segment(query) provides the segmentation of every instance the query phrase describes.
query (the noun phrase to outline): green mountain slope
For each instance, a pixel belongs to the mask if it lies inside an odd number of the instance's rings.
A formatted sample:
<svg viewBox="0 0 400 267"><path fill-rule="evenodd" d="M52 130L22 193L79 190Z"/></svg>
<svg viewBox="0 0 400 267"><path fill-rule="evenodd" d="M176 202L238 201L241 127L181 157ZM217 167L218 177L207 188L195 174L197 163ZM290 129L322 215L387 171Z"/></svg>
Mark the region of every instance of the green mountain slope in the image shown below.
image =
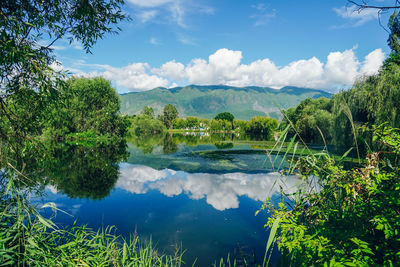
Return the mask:
<svg viewBox="0 0 400 267"><path fill-rule="evenodd" d="M190 86L171 88L173 89L159 88L143 92L134 92L121 95L121 112L124 114L139 114L145 105L153 108L156 114L161 113L163 108L166 104L172 104L176 106L180 117L193 116L197 116L201 118L211 118L220 112L229 111L238 119L245 119L247 120L256 115L267 115L277 118L281 117L277 104L283 109L297 105L302 100L309 97L315 98L324 97L330 97L331 94L323 91L311 89L295 87L285 87L279 90L265 87L243 87L243 88L219 85L215 86L206 86L188 85Z"/></svg>

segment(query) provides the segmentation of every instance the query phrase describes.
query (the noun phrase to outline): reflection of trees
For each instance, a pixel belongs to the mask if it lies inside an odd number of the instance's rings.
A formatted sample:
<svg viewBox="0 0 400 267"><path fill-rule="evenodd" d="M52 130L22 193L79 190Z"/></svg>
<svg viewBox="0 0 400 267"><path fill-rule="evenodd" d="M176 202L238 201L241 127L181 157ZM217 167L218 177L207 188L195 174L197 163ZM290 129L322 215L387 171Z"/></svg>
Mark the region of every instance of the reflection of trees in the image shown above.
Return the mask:
<svg viewBox="0 0 400 267"><path fill-rule="evenodd" d="M66 150L62 151L63 155L59 155L58 161L52 165L52 168L48 168L49 173L48 177L54 177L56 188L71 197L101 199L109 195L111 190L118 179L119 175L119 169L118 164L126 155L125 144L117 146L99 146L89 148L85 147L69 146Z"/></svg>
<svg viewBox="0 0 400 267"><path fill-rule="evenodd" d="M166 154L174 153L176 152L178 148L176 143L174 141L171 133L167 133L164 135L163 142L163 153Z"/></svg>
<svg viewBox="0 0 400 267"><path fill-rule="evenodd" d="M233 148L233 143L217 142L216 141L215 145L217 148L218 149L228 149Z"/></svg>
<svg viewBox="0 0 400 267"><path fill-rule="evenodd" d="M107 145L101 145L93 147L87 147L56 143L46 143L38 149L33 150L26 153L15 153L16 151L9 150L7 156L13 159L12 162L16 163L16 168L25 174L32 185L38 183L42 185L50 184L56 187L60 191L71 197L98 199L106 197L114 186L119 176L119 168L118 163L127 156L125 141L119 144Z"/></svg>
<svg viewBox="0 0 400 267"><path fill-rule="evenodd" d="M212 133L207 135L196 133L185 134L179 133L163 133L165 134L147 135L136 135L131 137L128 141L133 143L135 147L141 150L143 154L148 154L152 153L155 147L161 146L164 154L169 154L177 152L177 144L184 144L187 146L196 146L202 144L215 144L218 149L224 149L233 148L233 141L254 140L260 141L266 138L262 136L253 136L245 134L237 135L239 134L225 133Z"/></svg>
<svg viewBox="0 0 400 267"><path fill-rule="evenodd" d="M160 145L162 141L163 135L164 134L157 134L155 135L135 135L131 137L132 138L127 141L131 142L145 154L148 154L153 152L154 147Z"/></svg>

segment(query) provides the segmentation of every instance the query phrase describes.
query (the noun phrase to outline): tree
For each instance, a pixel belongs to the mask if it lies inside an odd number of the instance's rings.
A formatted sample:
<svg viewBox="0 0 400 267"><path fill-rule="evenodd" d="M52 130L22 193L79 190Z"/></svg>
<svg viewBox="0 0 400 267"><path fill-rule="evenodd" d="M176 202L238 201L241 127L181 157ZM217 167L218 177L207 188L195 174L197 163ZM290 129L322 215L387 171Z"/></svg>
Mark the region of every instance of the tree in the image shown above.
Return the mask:
<svg viewBox="0 0 400 267"><path fill-rule="evenodd" d="M230 122L231 122L232 130L234 129L233 120L234 122L234 115L228 112L224 112L217 114L215 117L216 120L226 120Z"/></svg>
<svg viewBox="0 0 400 267"><path fill-rule="evenodd" d="M227 112L224 112L217 114L215 117L216 120L227 120L231 122L234 120L234 115L230 114L232 113Z"/></svg>
<svg viewBox="0 0 400 267"><path fill-rule="evenodd" d="M176 129L184 129L186 127L186 123L184 119L181 118L177 118L173 120L173 128Z"/></svg>
<svg viewBox="0 0 400 267"><path fill-rule="evenodd" d="M55 98L57 90L63 83L63 74L54 70L51 66L57 63L51 46L58 40L65 38L71 43L75 41L80 42L88 53L94 44L107 33L116 33L119 28L112 26L128 17L122 11L123 0L88 0L84 1L78 0L61 0L57 1L47 0L2 0L0 7L0 117L8 120L15 131L21 131L15 125L18 118L10 113L6 104L6 99L22 90L29 90L36 95L35 100L40 109L50 100ZM7 134L1 131L2 138Z"/></svg>
<svg viewBox="0 0 400 267"><path fill-rule="evenodd" d="M200 125L199 120L197 117L187 117L186 120L186 127L190 129L199 128Z"/></svg>
<svg viewBox="0 0 400 267"><path fill-rule="evenodd" d="M173 124L173 120L177 118L178 116L178 112L176 108L172 104L168 104L164 106L162 120L164 124L168 129L172 129Z"/></svg>
<svg viewBox="0 0 400 267"><path fill-rule="evenodd" d="M151 107L146 106L144 107L143 108L141 112L141 115L145 115L153 119L155 114L154 111L155 110Z"/></svg>
<svg viewBox="0 0 400 267"><path fill-rule="evenodd" d="M267 117L259 116L254 116L250 121L247 126L246 132L249 133L264 136L268 138L272 137L273 131L274 130L278 127L278 120Z"/></svg>

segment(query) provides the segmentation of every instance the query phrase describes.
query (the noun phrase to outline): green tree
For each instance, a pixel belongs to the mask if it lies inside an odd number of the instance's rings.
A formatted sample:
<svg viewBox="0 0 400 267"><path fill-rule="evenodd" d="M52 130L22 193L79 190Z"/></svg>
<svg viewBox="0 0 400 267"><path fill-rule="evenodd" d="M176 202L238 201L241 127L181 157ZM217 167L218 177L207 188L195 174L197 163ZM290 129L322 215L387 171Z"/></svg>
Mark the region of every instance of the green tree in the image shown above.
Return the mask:
<svg viewBox="0 0 400 267"><path fill-rule="evenodd" d="M289 136L299 135L304 142L323 143L323 139L327 142L331 142L333 137L332 129L333 125L333 113L332 115L333 102L331 99L323 98L316 99L308 98L301 102L298 106L291 108L284 112L284 116L280 128L283 129L290 125L289 130Z"/></svg>
<svg viewBox="0 0 400 267"><path fill-rule="evenodd" d="M173 120L177 118L178 116L178 112L176 108L172 104L168 104L164 106L162 120L164 124L168 129L172 129L173 124Z"/></svg>
<svg viewBox="0 0 400 267"><path fill-rule="evenodd" d="M195 129L199 128L200 125L199 120L197 117L190 117L190 116L186 118L186 127L190 129Z"/></svg>
<svg viewBox="0 0 400 267"><path fill-rule="evenodd" d="M182 118L177 118L173 120L173 128L176 129L182 129L186 128L186 121Z"/></svg>
<svg viewBox="0 0 400 267"><path fill-rule="evenodd" d="M267 117L259 116L254 116L250 121L247 126L246 131L247 133L264 136L268 138L272 137L273 135L274 130L278 127L278 120Z"/></svg>
<svg viewBox="0 0 400 267"><path fill-rule="evenodd" d="M226 120L230 122L231 122L232 130L234 129L233 120L234 122L234 115L228 112L223 112L218 114L217 114L214 119L219 120Z"/></svg>
<svg viewBox="0 0 400 267"><path fill-rule="evenodd" d="M146 106L144 107L143 108L141 112L141 115L145 115L153 119L155 116L154 109L151 107Z"/></svg>
<svg viewBox="0 0 400 267"><path fill-rule="evenodd" d="M119 96L109 82L103 78L97 78L72 78L67 81L66 86L61 88L59 98L61 101L52 103L47 110L45 126L48 132L63 135L71 133L91 131L101 135L106 135L123 136L127 131L130 122L119 114L120 102ZM60 132L61 129L66 132Z"/></svg>
<svg viewBox="0 0 400 267"><path fill-rule="evenodd" d="M134 118L132 123L135 134L144 136L162 133L165 129L165 127L161 121L157 119L152 118L146 115L139 115Z"/></svg>
<svg viewBox="0 0 400 267"><path fill-rule="evenodd" d="M0 117L9 121L9 127L18 132L24 130L17 126L18 118L8 111L6 102L8 98L21 90L31 90L31 93L36 95L30 101L33 106L37 106L39 110L46 106L49 100L54 100L57 90L63 83L63 75L50 67L56 63L52 48L52 46L58 39L67 38L70 42L79 41L88 53L92 46L107 33L115 33L120 28L112 26L127 17L122 10L123 0L84 1L76 0L62 0L58 1L44 0L2 0L0 7L0 112ZM0 133L4 138L8 135L2 129Z"/></svg>

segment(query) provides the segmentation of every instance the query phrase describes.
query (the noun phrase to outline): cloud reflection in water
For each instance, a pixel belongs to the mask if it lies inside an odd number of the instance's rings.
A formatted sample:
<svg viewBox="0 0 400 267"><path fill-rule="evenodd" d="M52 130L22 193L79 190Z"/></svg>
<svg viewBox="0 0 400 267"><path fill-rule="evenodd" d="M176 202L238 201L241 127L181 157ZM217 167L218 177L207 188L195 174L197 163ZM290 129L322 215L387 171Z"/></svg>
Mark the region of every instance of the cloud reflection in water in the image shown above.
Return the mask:
<svg viewBox="0 0 400 267"><path fill-rule="evenodd" d="M199 199L206 198L206 202L218 210L223 210L233 208L238 208L239 204L238 196L245 196L257 201L262 201L278 192L280 184L288 193L294 192L302 181L295 176L288 176L284 177L277 172L271 173L248 174L239 172L223 174L197 173L189 173L182 171L176 171L169 169L157 170L147 166L141 165L133 165L125 163L120 165L120 177L115 186L136 194L143 194L151 190L157 190L168 197L179 195L184 193L193 199Z"/></svg>

